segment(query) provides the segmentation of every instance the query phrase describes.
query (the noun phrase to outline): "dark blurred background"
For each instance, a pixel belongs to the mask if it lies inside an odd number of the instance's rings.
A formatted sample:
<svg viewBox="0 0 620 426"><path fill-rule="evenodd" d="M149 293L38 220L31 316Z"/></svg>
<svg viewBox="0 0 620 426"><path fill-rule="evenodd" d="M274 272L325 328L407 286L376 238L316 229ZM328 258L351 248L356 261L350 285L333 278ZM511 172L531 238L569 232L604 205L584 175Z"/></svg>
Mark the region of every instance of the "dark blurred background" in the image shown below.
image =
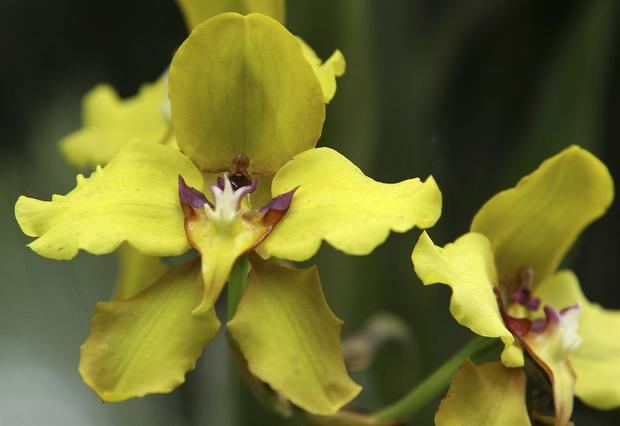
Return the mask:
<svg viewBox="0 0 620 426"><path fill-rule="evenodd" d="M337 148L375 179L390 182L433 173L444 194L444 215L430 234L442 245L465 232L478 207L493 194L513 184L542 161L572 143L593 151L607 164L617 182L620 178L620 67L619 42L620 4L615 0L416 0L316 0L288 2L288 28L311 44L323 58L339 47L347 57L348 69L330 106L321 144ZM85 338L96 301L108 299L115 273L115 258L81 254L72 263L41 259L24 246L28 240L19 230L12 211L19 193L47 200L52 193L65 193L73 187L75 172L64 164L57 147L58 139L80 126L80 97L98 82L110 82L124 97L134 94L141 83L156 80L185 36L183 21L173 0L76 1L4 0L0 3L0 154L0 254L0 425L291 425L264 411L243 387L222 338L212 344L186 384L170 396L154 396L118 404L103 404L81 381L76 369L80 344ZM448 313L449 290L444 287L423 288L416 279L409 258L418 230L402 235L394 235L369 257L354 259L325 246L315 260L320 264L324 290L331 307L345 322L345 335L353 333L375 312L386 311L400 316L411 328L413 337L409 345L387 345L367 372L354 377L367 387L356 405L374 409L395 400L457 350L470 336ZM609 308L620 308L620 207L617 200L605 217L589 227L565 263L576 270L587 296ZM620 425L620 411L598 412L577 403L574 419L578 425ZM412 424L431 424L436 403L422 412ZM618 330L609 330L611 338L617 339Z"/></svg>

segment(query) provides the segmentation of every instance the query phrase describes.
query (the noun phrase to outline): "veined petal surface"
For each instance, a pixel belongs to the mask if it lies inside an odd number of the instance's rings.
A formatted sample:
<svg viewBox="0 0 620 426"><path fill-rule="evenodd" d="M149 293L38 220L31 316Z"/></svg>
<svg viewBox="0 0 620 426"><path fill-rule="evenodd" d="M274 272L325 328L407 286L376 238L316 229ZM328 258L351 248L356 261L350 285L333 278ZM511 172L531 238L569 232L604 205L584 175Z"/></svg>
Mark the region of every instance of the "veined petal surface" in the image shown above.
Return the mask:
<svg viewBox="0 0 620 426"><path fill-rule="evenodd" d="M172 118L179 147L205 172L229 171L234 157L244 153L250 160L249 173L271 176L287 161L296 154L313 147L321 134L325 113L322 88L297 39L275 20L264 15L254 14L243 16L231 12L207 20L196 28L179 49L171 64L169 81Z"/></svg>
<svg viewBox="0 0 620 426"><path fill-rule="evenodd" d="M104 401L115 402L154 393L168 393L185 381L185 373L193 368L205 345L216 335L220 324L213 310L201 315L193 315L192 310L202 297L202 286L199 261L193 260L176 267L143 292L127 300L99 303L92 321L90 335L82 347L79 370L83 379Z"/></svg>
<svg viewBox="0 0 620 426"><path fill-rule="evenodd" d="M61 151L69 163L75 167L93 169L98 165L105 165L110 161L124 143L133 138L139 138L147 141L161 142L165 137L170 125L161 113L165 100L165 83L163 78L152 84L144 84L136 95L127 99L121 99L112 87L106 84L99 85L87 93L83 101L82 112L83 127L63 139L60 145Z"/></svg>
<svg viewBox="0 0 620 426"><path fill-rule="evenodd" d="M324 98L325 103L329 103L334 96L337 88L336 79L344 74L346 67L345 59L342 53L338 49L324 62L320 59L313 49L300 38L298 39L303 49L304 55L311 64L323 90Z"/></svg>
<svg viewBox="0 0 620 426"><path fill-rule="evenodd" d="M533 268L537 284L555 271L567 251L584 228L606 211L613 198L613 181L605 165L588 151L572 146L542 163L538 169L521 180L515 187L497 194L484 205L473 219L471 230L485 235L490 239L494 252L500 283L509 287L513 286L518 270L525 266Z"/></svg>
<svg viewBox="0 0 620 426"><path fill-rule="evenodd" d="M274 256L296 261L303 261L313 256L319 248L322 240L345 253L355 255L366 255L386 240L390 231L405 232L416 226L422 228L430 227L438 220L441 210L441 194L432 176L423 182L416 178L393 184L379 183L364 175L361 170L339 153L329 148L318 148L301 153L279 170L272 183L272 194L284 193L298 186L288 213L261 246L262 250Z"/></svg>
<svg viewBox="0 0 620 426"><path fill-rule="evenodd" d="M581 316L579 322L578 334L582 339L581 345L568 356L577 377L575 392L577 396L589 405L599 409L611 409L620 406L620 364L617 357L620 352L620 310L608 310L595 303L588 301L581 291L577 278L571 271L560 271L543 282L534 295L559 310L579 303L581 307Z"/></svg>
<svg viewBox="0 0 620 426"><path fill-rule="evenodd" d="M435 425L440 426L526 426L531 424L529 418L525 400L526 378L522 368L506 368L500 363L488 363L475 365L467 359L454 376L446 397L442 400L435 418Z"/></svg>
<svg viewBox="0 0 620 426"><path fill-rule="evenodd" d="M118 248L118 264L117 279L113 296L113 300L122 300L130 298L139 293L155 282L161 276L166 272L167 267L159 257L144 255L125 242Z"/></svg>
<svg viewBox="0 0 620 426"><path fill-rule="evenodd" d="M207 19L219 14L229 12L236 12L245 15L251 13L260 13L271 17L284 24L286 15L285 0L219 0L215 1L211 0L177 0L184 17L187 26L190 31Z"/></svg>
<svg viewBox="0 0 620 426"><path fill-rule="evenodd" d="M341 322L328 307L321 289L316 267L300 270L284 267L272 261L263 261L255 255L251 260L251 270L246 287L235 315L228 325L228 329L247 361L249 370L261 380L305 410L314 414L325 415L334 414L359 393L360 387L351 380L346 371L340 346Z"/></svg>
<svg viewBox="0 0 620 426"><path fill-rule="evenodd" d="M76 188L64 196L54 195L51 201L42 201L22 196L18 200L15 207L17 221L26 235L38 238L28 245L37 253L48 258L61 260L74 258L80 248L96 255L112 252L122 243L126 241L144 254L155 256L168 256L181 254L190 248L184 231L184 218L178 197L177 179L179 174L183 175L191 185L202 188L202 176L189 159L175 149L162 145L139 141L130 141L123 146L115 158L104 168L99 168L87 178L78 175Z"/></svg>
<svg viewBox="0 0 620 426"><path fill-rule="evenodd" d="M497 279L490 243L484 235L473 233L466 234L443 248L434 245L427 233L423 231L412 253L412 259L416 273L425 286L440 283L450 286L452 290L450 305L450 312L459 323L481 336L501 338L505 346L502 356L502 362L509 367L518 367L524 364L523 354L520 348L514 346L515 339L512 334L506 327L502 318L493 289L496 287Z"/></svg>

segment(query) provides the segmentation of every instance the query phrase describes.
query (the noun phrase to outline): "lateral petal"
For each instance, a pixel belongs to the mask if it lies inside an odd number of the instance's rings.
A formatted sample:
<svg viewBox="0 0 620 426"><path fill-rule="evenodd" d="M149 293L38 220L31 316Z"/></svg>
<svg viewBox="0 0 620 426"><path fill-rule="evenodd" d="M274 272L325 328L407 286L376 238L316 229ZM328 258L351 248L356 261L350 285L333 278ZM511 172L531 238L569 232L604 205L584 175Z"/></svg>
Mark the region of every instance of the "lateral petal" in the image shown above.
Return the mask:
<svg viewBox="0 0 620 426"><path fill-rule="evenodd" d="M326 415L334 414L359 393L360 387L351 380L346 371L340 346L340 334L342 322L329 308L322 292L316 267L300 270L282 266L272 261L263 261L255 255L251 260L252 267L247 284L235 315L228 325L228 330L238 344L252 373L295 404L313 414Z"/></svg>
<svg viewBox="0 0 620 426"><path fill-rule="evenodd" d="M427 233L423 231L412 253L412 259L416 273L425 286L440 283L450 286L452 290L450 305L450 312L459 323L479 335L487 337L499 337L505 346L502 356L502 362L509 367L523 366L524 362L522 350L514 345L515 341L513 335L504 324L493 289L497 286L497 278L490 243L483 234L469 233L462 236L453 243L448 244L443 248L434 245Z"/></svg>
<svg viewBox="0 0 620 426"><path fill-rule="evenodd" d="M617 359L620 352L620 310L606 310L598 304L589 301L583 294L576 276L570 271L564 270L550 277L542 283L535 295L558 310L579 303L581 307L581 315L579 323L578 333L582 340L581 345L568 356L577 377L575 389L575 394L587 404L599 409L612 409L620 406L620 364Z"/></svg>
<svg viewBox="0 0 620 426"><path fill-rule="evenodd" d="M37 253L48 258L60 260L71 259L82 249L90 253L98 255L112 252L123 242L127 241L142 253L153 256L169 256L183 254L189 247L183 226L184 218L178 199L177 179L180 173L194 186L202 187L202 176L189 159L175 149L162 145L139 141L131 141L126 143L112 161L104 168L100 167L87 178L78 175L76 188L64 196L54 195L51 201L42 201L22 196L16 201L15 212L18 223L25 234L37 238L28 245Z"/></svg>
<svg viewBox="0 0 620 426"><path fill-rule="evenodd" d="M394 184L379 183L366 176L352 163L339 153L329 148L318 148L301 153L280 169L274 178L272 186L272 194L282 193L299 186L287 215L261 246L262 250L274 256L296 261L302 261L310 258L317 252L323 239L345 253L355 255L367 255L386 240L390 231L405 232L414 227L427 228L435 224L441 214L441 194L432 176L424 182L417 178Z"/></svg>
<svg viewBox="0 0 620 426"><path fill-rule="evenodd" d="M487 363L475 365L467 359L454 376L446 397L442 400L435 418L435 425L440 426L522 426L531 425L525 401L526 379L523 368L506 368L500 363Z"/></svg>
<svg viewBox="0 0 620 426"><path fill-rule="evenodd" d="M127 99L121 99L113 88L106 84L100 84L85 95L82 108L82 115L83 127L67 136L60 142L60 148L67 161L75 167L93 169L98 165L104 166L112 159L122 145L132 138L139 138L147 141L160 142L164 140L170 125L163 115L162 110L165 100L165 83L163 77L156 82L141 86L138 93L134 96Z"/></svg>
<svg viewBox="0 0 620 426"><path fill-rule="evenodd" d="M82 378L104 401L115 402L154 393L168 393L185 381L185 373L193 368L205 345L216 335L220 324L213 310L201 315L193 315L192 310L203 296L199 262L192 260L174 268L142 293L126 300L98 303L91 325L90 335L82 346L79 369Z"/></svg>
<svg viewBox="0 0 620 426"><path fill-rule="evenodd" d="M504 285L513 286L519 269L525 266L532 267L537 284L555 271L567 251L584 228L604 213L610 205L614 195L612 179L605 165L589 152L573 145L542 163L538 169L522 179L515 187L499 193L485 203L473 219L470 230L486 235L492 243L500 282Z"/></svg>
<svg viewBox="0 0 620 426"><path fill-rule="evenodd" d="M272 177L281 165L298 153L314 147L321 134L325 111L322 88L297 39L275 20L264 15L254 14L243 16L232 13L225 13L209 19L198 26L178 50L171 64L169 80L173 122L179 147L205 172L229 171L234 157L244 153L250 160L249 173Z"/></svg>

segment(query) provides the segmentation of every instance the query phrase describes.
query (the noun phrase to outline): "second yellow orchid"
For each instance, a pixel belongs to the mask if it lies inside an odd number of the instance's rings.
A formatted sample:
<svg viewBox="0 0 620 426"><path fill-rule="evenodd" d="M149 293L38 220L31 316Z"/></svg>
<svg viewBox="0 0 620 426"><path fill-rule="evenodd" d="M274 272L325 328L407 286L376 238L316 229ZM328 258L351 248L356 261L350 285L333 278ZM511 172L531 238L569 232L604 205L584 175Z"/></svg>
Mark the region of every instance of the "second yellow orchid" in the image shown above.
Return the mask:
<svg viewBox="0 0 620 426"><path fill-rule="evenodd" d="M423 233L413 252L412 259L417 273L424 284L445 283L453 289L450 310L457 321L481 336L501 338L505 346L501 360L506 367L518 367L524 364L523 347L543 370L552 386L555 425L567 425L572 413L573 392L589 405L603 409L620 406L620 369L616 360L620 347L607 333L620 327L620 312L605 310L586 299L581 292L576 276L569 270L557 270L562 259L583 229L606 211L613 199L613 183L607 168L593 155L579 147L571 147L546 161L534 172L520 181L517 186L493 196L478 212L471 225L471 231L443 248L435 246L427 234ZM506 390L517 376L506 374ZM453 394L449 406L458 405ZM469 373L464 369L460 380ZM479 372L492 371L493 366ZM463 394L464 401L472 397ZM456 410L453 418L459 418Z"/></svg>

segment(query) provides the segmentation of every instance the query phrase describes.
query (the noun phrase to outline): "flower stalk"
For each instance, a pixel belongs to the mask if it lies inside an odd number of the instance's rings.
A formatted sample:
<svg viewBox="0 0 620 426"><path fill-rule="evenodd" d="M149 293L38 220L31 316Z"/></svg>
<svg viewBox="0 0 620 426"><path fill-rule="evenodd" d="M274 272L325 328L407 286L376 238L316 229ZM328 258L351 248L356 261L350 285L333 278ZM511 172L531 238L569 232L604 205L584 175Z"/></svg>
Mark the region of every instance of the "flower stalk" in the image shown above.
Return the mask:
<svg viewBox="0 0 620 426"><path fill-rule="evenodd" d="M227 317L230 321L234 315L246 285L249 268L249 263L246 256L241 256L236 262L231 272L228 286L227 309Z"/></svg>
<svg viewBox="0 0 620 426"><path fill-rule="evenodd" d="M394 403L376 412L373 417L379 421L400 420L408 418L415 414L420 409L436 398L443 391L448 387L454 375L465 359L470 358L483 353L497 343L497 339L491 339L480 337L476 337L467 344L458 352L414 388L402 398Z"/></svg>

